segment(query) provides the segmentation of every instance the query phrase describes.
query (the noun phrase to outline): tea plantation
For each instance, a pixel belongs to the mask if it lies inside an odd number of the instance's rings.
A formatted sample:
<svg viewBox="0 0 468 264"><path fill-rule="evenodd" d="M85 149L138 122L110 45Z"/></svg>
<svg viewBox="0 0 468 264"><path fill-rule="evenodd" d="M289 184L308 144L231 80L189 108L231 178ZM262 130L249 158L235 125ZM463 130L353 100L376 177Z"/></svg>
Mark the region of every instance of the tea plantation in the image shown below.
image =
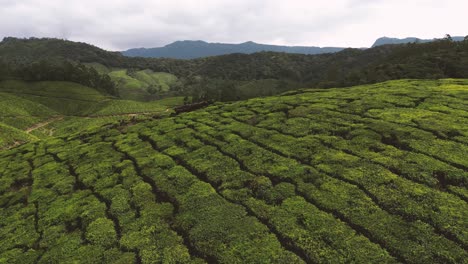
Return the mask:
<svg viewBox="0 0 468 264"><path fill-rule="evenodd" d="M95 89L75 83L55 81L29 82L14 80L0 81L0 150L22 143L37 140L41 138L59 135L69 135L91 127L101 127L103 124L138 118L147 115L170 115L168 108L183 104L184 97L170 97L149 102L141 102L129 100L124 100L101 93Z"/></svg>
<svg viewBox="0 0 468 264"><path fill-rule="evenodd" d="M149 118L91 128L79 133L48 138L0 152L0 263L468 263L468 80L399 80L372 85L335 89L302 89L277 96L232 103L217 103L206 108L172 117Z"/></svg>

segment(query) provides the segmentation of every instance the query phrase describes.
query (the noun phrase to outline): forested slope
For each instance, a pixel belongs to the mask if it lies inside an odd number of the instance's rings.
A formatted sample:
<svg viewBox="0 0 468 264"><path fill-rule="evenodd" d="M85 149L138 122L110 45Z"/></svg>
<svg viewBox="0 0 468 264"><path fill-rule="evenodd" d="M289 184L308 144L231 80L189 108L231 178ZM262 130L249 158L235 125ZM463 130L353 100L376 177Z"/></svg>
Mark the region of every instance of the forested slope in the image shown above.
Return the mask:
<svg viewBox="0 0 468 264"><path fill-rule="evenodd" d="M190 95L196 100L214 99L220 101L229 101L275 94L301 87L345 87L354 85L375 83L406 78L419 79L468 78L468 40L456 42L449 39L444 39L429 43L413 43L397 45L386 45L364 50L358 49L348 49L332 54L308 55L271 52L262 52L251 54L234 54L189 60L145 58L132 58L123 56L119 53L109 52L88 44L54 39L24 39L6 38L0 44L0 78L7 73L2 73L3 70L16 65L40 65L34 62L44 60L71 61L75 63L100 64L110 69L115 68L134 71L149 70L174 74L181 81L171 89L181 95ZM91 86L97 83L105 83L96 87L105 86L108 93L116 95L115 89L109 83L107 79L90 70L86 73L90 76L82 79L84 85ZM276 80L275 84L265 91L263 84L265 80ZM246 85L250 87L247 94L244 88ZM77 71L83 72L80 65Z"/></svg>
<svg viewBox="0 0 468 264"><path fill-rule="evenodd" d="M448 80L432 81L402 80L344 89L303 89L278 96L231 103L219 103L204 109L168 118L118 124L81 133L28 144L0 153L0 262L11 263L176 263L465 263L468 258L468 161L468 80Z"/></svg>

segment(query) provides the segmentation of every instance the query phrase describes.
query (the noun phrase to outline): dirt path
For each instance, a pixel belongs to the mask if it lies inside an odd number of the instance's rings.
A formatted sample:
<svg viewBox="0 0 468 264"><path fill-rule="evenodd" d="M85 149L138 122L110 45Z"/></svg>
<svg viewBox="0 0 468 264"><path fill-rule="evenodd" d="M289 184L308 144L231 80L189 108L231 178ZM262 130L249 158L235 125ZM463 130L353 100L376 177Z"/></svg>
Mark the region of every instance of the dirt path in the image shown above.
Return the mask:
<svg viewBox="0 0 468 264"><path fill-rule="evenodd" d="M33 131L48 125L53 122L61 120L65 117L61 116L58 116L49 119L42 122L37 123L30 127L25 130L26 133L29 134Z"/></svg>
<svg viewBox="0 0 468 264"><path fill-rule="evenodd" d="M166 110L160 111L153 111L147 112L149 111L143 112L135 112L127 113L113 114L95 115L83 116L83 117L88 119L95 118L114 117L133 117L141 115L151 115L165 113L169 112L172 108L167 108Z"/></svg>
<svg viewBox="0 0 468 264"><path fill-rule="evenodd" d="M160 113L168 112L169 108L165 110L167 111L143 112L128 113L116 114L103 115L89 116L77 116L75 117L80 117L88 119L93 118L115 117L122 117L120 116L129 117L134 117L140 115L150 115ZM24 130L27 134L29 134L33 131L46 126L50 124L51 123L64 119L65 116L56 116L35 124L31 126Z"/></svg>
<svg viewBox="0 0 468 264"><path fill-rule="evenodd" d="M75 117L79 117L88 119L93 118L116 117L135 117L141 115L152 115L167 112L169 112L171 108L167 108L165 111L143 112L126 113L118 114L101 115L93 116L73 116ZM38 129L42 128L54 122L59 121L65 118L65 116L56 116L35 124L23 130L25 133L29 134L34 131ZM7 146L1 147L0 146L0 150L5 150L14 148L28 142L14 141L13 143ZM48 136L52 136L51 131ZM15 116L18 117L22 117L20 116Z"/></svg>
<svg viewBox="0 0 468 264"><path fill-rule="evenodd" d="M0 147L0 151L4 150L8 150L16 147L24 143L20 141L16 141L16 139L12 144L6 145L2 147L1 145Z"/></svg>

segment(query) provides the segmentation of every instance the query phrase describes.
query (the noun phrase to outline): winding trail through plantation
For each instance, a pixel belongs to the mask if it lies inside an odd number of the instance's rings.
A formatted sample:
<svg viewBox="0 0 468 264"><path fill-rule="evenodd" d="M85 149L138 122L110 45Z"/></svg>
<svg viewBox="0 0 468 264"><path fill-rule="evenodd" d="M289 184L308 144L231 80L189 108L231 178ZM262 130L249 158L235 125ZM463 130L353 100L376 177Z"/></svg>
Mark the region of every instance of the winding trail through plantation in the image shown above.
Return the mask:
<svg viewBox="0 0 468 264"><path fill-rule="evenodd" d="M87 119L101 118L112 117L128 117L133 118L139 116L147 116L157 114L167 113L173 108L168 108L164 111L153 111L125 113L115 114L94 115L82 116L69 116L67 117L79 117ZM41 128L45 127L55 122L63 120L63 119L68 116L60 115L61 116L54 116L40 122L34 124L27 128L23 130L26 134L30 134L34 131ZM0 150L5 150L14 148L28 142L15 141L11 144L0 148ZM23 117L21 116L14 116L17 117Z"/></svg>
<svg viewBox="0 0 468 264"><path fill-rule="evenodd" d="M29 134L33 131L48 125L53 122L61 120L65 117L62 116L58 116L51 118L41 122L37 123L30 127L25 130L26 133Z"/></svg>

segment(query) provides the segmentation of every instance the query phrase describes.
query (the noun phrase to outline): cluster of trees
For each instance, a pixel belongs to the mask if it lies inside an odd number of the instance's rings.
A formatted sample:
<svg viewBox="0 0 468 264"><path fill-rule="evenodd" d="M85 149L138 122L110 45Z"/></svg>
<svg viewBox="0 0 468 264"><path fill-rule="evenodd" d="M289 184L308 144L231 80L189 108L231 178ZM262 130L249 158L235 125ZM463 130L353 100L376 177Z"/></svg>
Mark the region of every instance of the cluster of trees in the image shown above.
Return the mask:
<svg viewBox="0 0 468 264"><path fill-rule="evenodd" d="M269 96L281 93L293 89L303 87L300 83L283 79L282 80L274 79L268 79L247 81L205 77L199 76L191 76L184 78L180 78L179 81L170 87L170 91L176 94L190 96L192 102L211 101L231 101L242 100L256 97Z"/></svg>
<svg viewBox="0 0 468 264"><path fill-rule="evenodd" d="M207 101L211 100L222 101L231 101L240 99L235 95L235 87L237 82L232 80L214 79L205 78L198 76L194 77L190 77L181 79L182 85L178 86L171 87L171 90L180 92L188 94L192 98L192 102ZM180 89L179 91L176 89Z"/></svg>
<svg viewBox="0 0 468 264"><path fill-rule="evenodd" d="M86 66L80 63L76 63L68 61L49 59L51 60L41 60L30 63L26 63L0 62L0 80L13 78L28 81L66 81L78 83L95 89L107 94L118 96L118 91L114 83L108 75L99 74L94 68Z"/></svg>
<svg viewBox="0 0 468 264"><path fill-rule="evenodd" d="M114 64L121 64L125 62L125 57L121 56L119 52L109 52L89 44L80 42L75 42L66 40L50 38L33 38L25 39L10 37L5 37L0 44L0 57L6 60L21 60L27 62L37 61L43 59L54 59L52 58L66 59L77 62L97 62L106 65L112 62Z"/></svg>

